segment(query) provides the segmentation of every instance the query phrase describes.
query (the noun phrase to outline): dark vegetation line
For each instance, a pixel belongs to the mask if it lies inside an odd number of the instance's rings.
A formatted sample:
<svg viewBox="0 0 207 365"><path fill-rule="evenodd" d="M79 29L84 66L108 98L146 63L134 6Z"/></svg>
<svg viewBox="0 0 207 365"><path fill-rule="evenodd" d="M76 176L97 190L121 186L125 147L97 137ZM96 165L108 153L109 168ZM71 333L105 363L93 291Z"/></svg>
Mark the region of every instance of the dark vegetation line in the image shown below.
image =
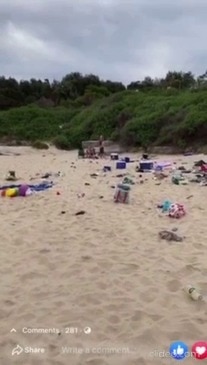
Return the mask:
<svg viewBox="0 0 207 365"><path fill-rule="evenodd" d="M164 79L152 79L148 76L142 81L133 82L126 86L119 82L105 81L101 80L95 75L83 75L77 72L66 75L61 81L38 80L32 79L28 81L23 80L19 82L13 78L0 77L0 139L1 143L25 144L32 144L41 147L45 141L53 143L59 148L66 149L79 148L82 140L96 139L102 134L105 138L114 140L127 147L143 147L169 145L184 149L188 147L198 147L207 145L207 73L196 78L189 72L168 72Z"/></svg>

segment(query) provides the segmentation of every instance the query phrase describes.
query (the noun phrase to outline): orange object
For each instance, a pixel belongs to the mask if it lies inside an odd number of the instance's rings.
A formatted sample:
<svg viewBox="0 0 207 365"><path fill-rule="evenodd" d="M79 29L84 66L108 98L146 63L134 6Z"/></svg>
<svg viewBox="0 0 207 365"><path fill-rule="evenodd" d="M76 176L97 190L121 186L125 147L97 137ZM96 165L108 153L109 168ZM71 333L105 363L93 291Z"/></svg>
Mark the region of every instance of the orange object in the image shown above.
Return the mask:
<svg viewBox="0 0 207 365"><path fill-rule="evenodd" d="M4 189L1 193L1 196L4 197L5 197L6 191Z"/></svg>

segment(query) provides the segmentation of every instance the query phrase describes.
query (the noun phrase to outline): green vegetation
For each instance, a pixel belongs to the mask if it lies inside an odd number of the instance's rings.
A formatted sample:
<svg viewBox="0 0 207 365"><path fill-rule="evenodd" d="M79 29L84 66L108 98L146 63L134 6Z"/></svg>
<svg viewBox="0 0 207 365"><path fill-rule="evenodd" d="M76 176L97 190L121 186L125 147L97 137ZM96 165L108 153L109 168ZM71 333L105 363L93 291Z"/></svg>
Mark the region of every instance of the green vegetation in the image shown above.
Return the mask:
<svg viewBox="0 0 207 365"><path fill-rule="evenodd" d="M38 149L45 150L49 149L49 145L46 143L42 141L36 140L38 141L36 141L32 143L32 147Z"/></svg>
<svg viewBox="0 0 207 365"><path fill-rule="evenodd" d="M125 88L121 83L114 83L110 81L100 81L98 77L93 75L83 76L77 73L66 76L60 83L54 81L51 85L48 80L43 81L37 80L23 81L19 83L13 79L0 78L0 139L4 141L14 141L19 145L23 140L37 148L49 148L45 141L52 143L58 148L64 149L79 148L82 140L95 139L102 134L105 138L114 140L126 146L141 146L145 148L154 145L172 145L184 149L188 147L207 145L207 88L206 73L195 80L191 73L175 73L169 72L163 80L152 80L148 78L141 82L133 82Z"/></svg>

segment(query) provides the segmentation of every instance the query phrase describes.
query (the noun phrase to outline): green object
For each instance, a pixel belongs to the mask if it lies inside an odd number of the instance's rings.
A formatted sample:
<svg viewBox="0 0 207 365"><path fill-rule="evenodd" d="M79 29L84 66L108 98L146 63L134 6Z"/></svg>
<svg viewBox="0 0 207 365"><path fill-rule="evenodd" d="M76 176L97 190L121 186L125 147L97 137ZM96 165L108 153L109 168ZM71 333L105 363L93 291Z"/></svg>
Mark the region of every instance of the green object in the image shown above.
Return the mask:
<svg viewBox="0 0 207 365"><path fill-rule="evenodd" d="M133 185L135 184L132 179L131 179L127 177L125 177L122 183L122 184L126 184Z"/></svg>
<svg viewBox="0 0 207 365"><path fill-rule="evenodd" d="M125 191L129 191L131 189L130 186L122 183L123 184L118 184L117 187Z"/></svg>
<svg viewBox="0 0 207 365"><path fill-rule="evenodd" d="M178 177L174 176L173 176L171 181L172 181L173 184L178 185L180 184L180 179Z"/></svg>

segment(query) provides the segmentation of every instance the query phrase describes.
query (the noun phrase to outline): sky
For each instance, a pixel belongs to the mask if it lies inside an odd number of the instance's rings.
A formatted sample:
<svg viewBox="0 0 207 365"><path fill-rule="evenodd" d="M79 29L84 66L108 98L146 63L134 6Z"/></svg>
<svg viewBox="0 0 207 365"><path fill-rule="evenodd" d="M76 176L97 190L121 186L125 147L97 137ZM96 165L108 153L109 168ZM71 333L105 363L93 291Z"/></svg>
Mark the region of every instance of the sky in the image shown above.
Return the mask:
<svg viewBox="0 0 207 365"><path fill-rule="evenodd" d="M192 71L196 76L206 72L207 48L206 44L207 24L207 0L64 0L0 0L0 75L22 79L38 78L42 79L59 80L68 73L77 72L84 74L92 73L106 80L120 81L127 84L133 81L141 80L148 76L155 78L163 77L169 71Z"/></svg>

